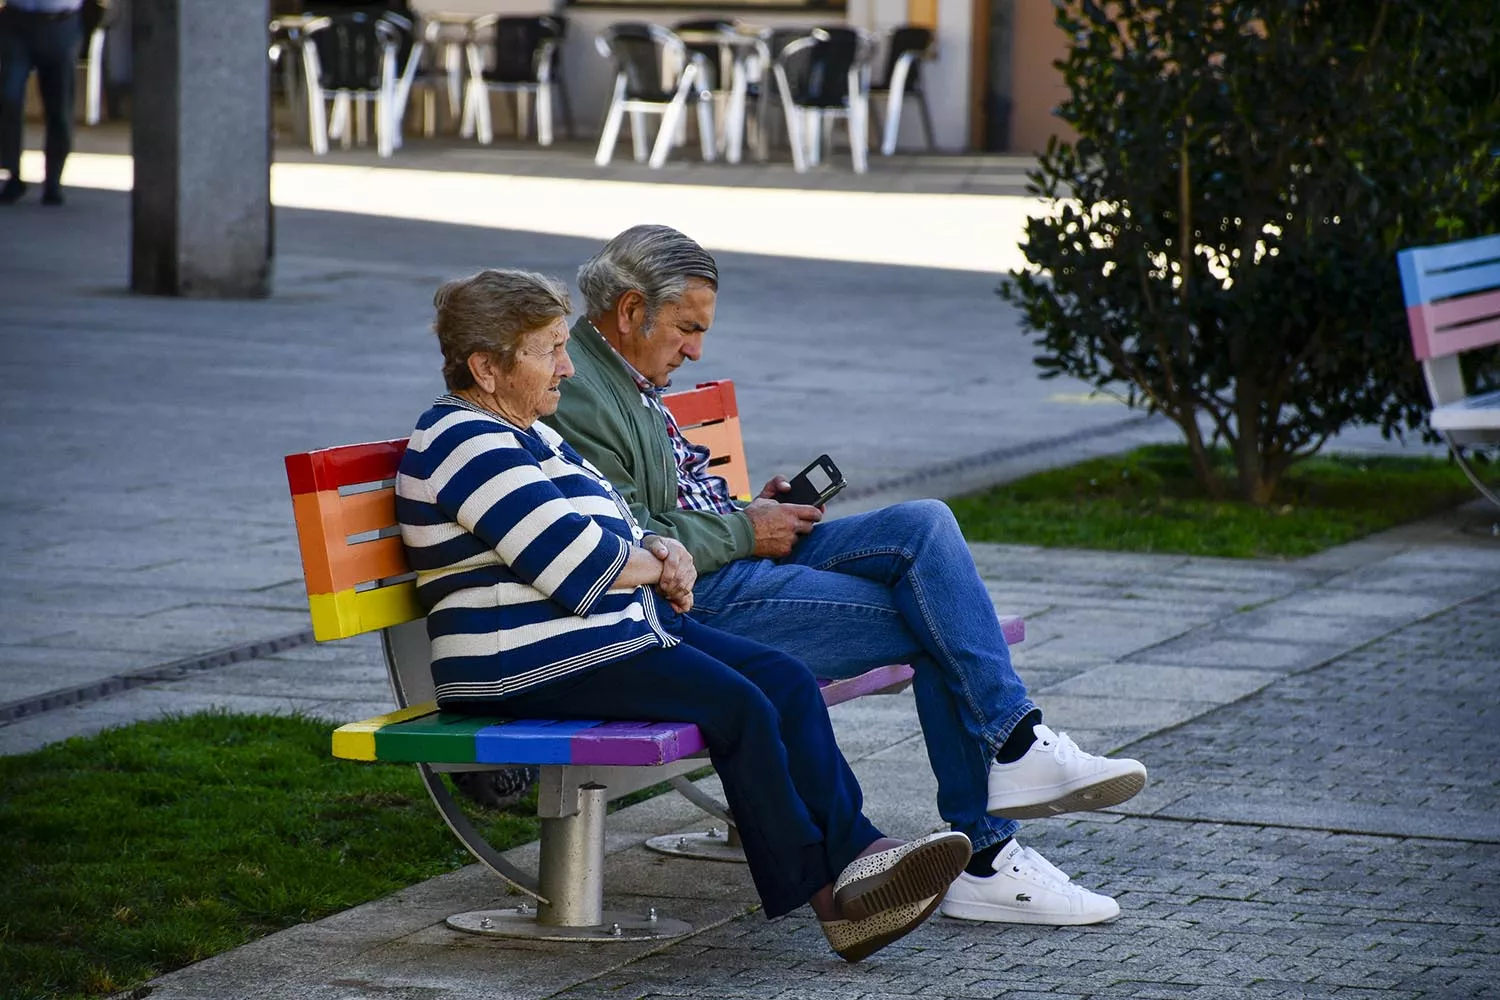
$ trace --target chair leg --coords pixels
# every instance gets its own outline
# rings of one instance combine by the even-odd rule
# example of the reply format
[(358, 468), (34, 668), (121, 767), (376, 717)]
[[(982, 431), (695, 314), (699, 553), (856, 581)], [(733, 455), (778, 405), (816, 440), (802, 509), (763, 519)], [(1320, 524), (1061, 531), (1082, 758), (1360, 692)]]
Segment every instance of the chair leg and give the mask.
[(450, 120), (459, 114), (460, 104), (465, 89), (462, 83), (462, 67), (465, 53), (463, 48), (456, 44), (450, 44), (445, 47), (444, 60), (446, 75), (446, 83)]
[(524, 141), (530, 130), (530, 95), (525, 89), (519, 89), (515, 91), (516, 101), (516, 139)]
[(713, 105), (711, 101), (699, 99), (697, 103), (697, 116), (701, 151), (705, 162), (714, 162), (717, 157), (717, 137), (714, 120)]
[(737, 61), (725, 117), (725, 146), (726, 160), (732, 164), (737, 164), (741, 161), (746, 131), (747, 105), (747, 72), (742, 61)]
[(596, 165), (601, 166), (607, 165), (611, 160), (625, 113), (623, 97), (624, 93), (624, 77), (617, 77), (615, 92), (606, 117), (595, 159)]
[(644, 113), (639, 111), (630, 111), (631, 132), (634, 158), (636, 162), (647, 162), (650, 152), (646, 135), (646, 129)]
[(350, 127), (345, 129), (342, 136), (345, 148), (349, 148), (351, 144), (365, 145), (368, 140), (368, 123), (365, 113), (366, 108), (364, 95), (345, 95), (348, 119), (352, 123)]
[(536, 113), (538, 140), (540, 145), (544, 147), (550, 146), (553, 141), (553, 119), (552, 86), (549, 82), (538, 86), (536, 93)]
[(572, 141), (576, 136), (572, 109), (565, 83), (559, 74), (552, 83), (556, 90), (562, 113), (565, 136)]
[(349, 134), (352, 130), (349, 95), (343, 92), (335, 93), (333, 98), (328, 133), (330, 139), (338, 139), (343, 147), (347, 149), (350, 144), (350, 138)]
[(307, 93), (309, 132), (310, 145), (315, 155), (322, 156), (328, 153), (329, 126), (323, 90), (315, 77), (308, 81)]
[(904, 94), (893, 89), (887, 92), (881, 150), (882, 156), (892, 156), (896, 151), (904, 99)]
[(851, 98), (846, 124), (848, 128), (852, 162), (854, 171), (858, 174), (866, 174), (868, 167), (868, 133), (869, 101), (867, 95), (856, 95)]
[(460, 137), (466, 139), (474, 135), (476, 124), (475, 119), (477, 114), (475, 96), (475, 87), (471, 81), (464, 87), (464, 94), (459, 132)]
[(103, 87), (102, 69), (105, 35), (104, 31), (97, 29), (90, 36), (88, 47), (88, 59), (86, 71), (85, 102), (86, 109), (85, 118), (87, 125), (94, 126), (100, 122)]
[(803, 133), (805, 125), (800, 108), (796, 106), (792, 99), (788, 82), (783, 68), (778, 64), (774, 71), (779, 91), (781, 95), (784, 115), (795, 171), (802, 174), (808, 169)]
[(436, 91), (430, 87), (425, 87), (423, 91), (423, 133), (426, 138), (434, 138), (436, 131)]
[(474, 107), (475, 125), (478, 141), (485, 146), (493, 143), (493, 126), (490, 93), (488, 87), (481, 85), (474, 87)]
[(679, 102), (675, 97), (663, 114), (655, 142), (652, 147), (648, 163), (652, 169), (659, 169), (664, 165), (671, 150), (675, 145), (680, 126), (685, 119), (685, 101)]
[(823, 115), (818, 111), (811, 108), (803, 111), (804, 120), (803, 129), (804, 139), (807, 145), (806, 150), (807, 163), (812, 166), (816, 166), (821, 163)]
[(927, 151), (935, 150), (936, 146), (930, 111), (925, 94), (919, 89), (916, 94), (918, 101), (918, 105), (923, 128)]

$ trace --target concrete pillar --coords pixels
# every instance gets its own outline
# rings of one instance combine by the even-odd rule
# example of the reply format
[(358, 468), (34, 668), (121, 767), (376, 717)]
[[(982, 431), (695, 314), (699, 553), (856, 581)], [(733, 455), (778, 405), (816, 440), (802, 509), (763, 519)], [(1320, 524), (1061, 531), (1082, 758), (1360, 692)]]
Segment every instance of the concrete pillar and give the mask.
[(210, 298), (251, 298), (269, 295), (271, 253), (269, 73), (267, 50), (268, 0), (133, 0), (133, 97), (132, 290), (141, 293)]

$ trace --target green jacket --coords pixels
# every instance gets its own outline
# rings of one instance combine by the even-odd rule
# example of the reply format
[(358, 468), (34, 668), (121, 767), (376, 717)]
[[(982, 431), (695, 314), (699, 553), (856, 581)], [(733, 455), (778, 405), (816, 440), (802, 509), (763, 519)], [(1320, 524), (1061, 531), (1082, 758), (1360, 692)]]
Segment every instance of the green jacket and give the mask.
[(573, 324), (570, 351), (576, 374), (562, 383), (558, 413), (542, 420), (560, 433), (582, 456), (595, 465), (623, 498), (644, 530), (679, 539), (693, 556), (699, 574), (707, 574), (736, 559), (750, 556), (755, 541), (748, 516), (678, 509), (678, 471), (665, 423), (652, 407), (643, 405), (641, 392), (622, 360), (585, 317)]

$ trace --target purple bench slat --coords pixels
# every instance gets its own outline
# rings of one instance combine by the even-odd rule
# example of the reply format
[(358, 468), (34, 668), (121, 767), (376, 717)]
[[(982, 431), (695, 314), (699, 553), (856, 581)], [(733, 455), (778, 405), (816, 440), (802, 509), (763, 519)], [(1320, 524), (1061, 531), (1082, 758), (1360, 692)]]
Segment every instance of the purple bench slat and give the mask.
[(570, 741), (572, 763), (579, 765), (660, 765), (697, 754), (707, 749), (697, 725), (666, 722), (648, 723), (621, 721), (605, 723), (575, 734)]

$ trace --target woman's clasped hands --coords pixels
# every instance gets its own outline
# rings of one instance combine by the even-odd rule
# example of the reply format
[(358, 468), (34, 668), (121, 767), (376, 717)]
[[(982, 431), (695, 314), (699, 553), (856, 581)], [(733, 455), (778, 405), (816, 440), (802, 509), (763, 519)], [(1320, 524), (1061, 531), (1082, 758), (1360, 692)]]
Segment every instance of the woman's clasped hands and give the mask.
[(684, 614), (691, 610), (693, 603), (693, 588), (696, 582), (697, 574), (692, 556), (682, 544), (675, 539), (659, 535), (648, 535), (642, 542), (642, 546), (659, 560), (661, 565), (661, 577), (654, 587), (678, 613)]

